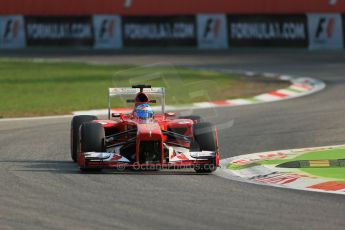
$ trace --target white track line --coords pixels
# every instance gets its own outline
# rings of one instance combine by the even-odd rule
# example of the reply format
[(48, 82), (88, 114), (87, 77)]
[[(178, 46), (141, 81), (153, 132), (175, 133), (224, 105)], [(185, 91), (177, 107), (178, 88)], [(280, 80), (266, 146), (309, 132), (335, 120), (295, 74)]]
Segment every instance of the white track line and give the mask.
[(0, 122), (5, 122), (18, 121), (22, 121), (39, 120), (55, 119), (66, 118), (71, 118), (74, 116), (72, 115), (59, 115), (55, 116), (47, 116), (31, 117), (14, 118), (8, 118), (0, 119)]

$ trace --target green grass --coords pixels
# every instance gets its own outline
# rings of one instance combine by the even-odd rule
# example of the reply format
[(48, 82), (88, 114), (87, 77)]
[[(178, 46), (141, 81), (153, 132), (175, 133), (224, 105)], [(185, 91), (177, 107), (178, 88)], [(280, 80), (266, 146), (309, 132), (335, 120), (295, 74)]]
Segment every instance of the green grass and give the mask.
[(299, 169), (299, 170), (310, 174), (315, 176), (327, 178), (332, 178), (345, 181), (345, 168), (302, 168), (304, 169)]
[[(324, 151), (314, 152), (307, 153), (294, 159), (295, 160), (324, 160), (345, 159), (345, 148), (342, 148), (338, 149)], [(298, 170), (302, 171), (316, 176), (329, 178), (340, 179), (345, 180), (345, 168), (302, 168)]]
[[(0, 59), (0, 117), (10, 117), (63, 114), (78, 110), (98, 109), (107, 107), (107, 88), (112, 87), (128, 87), (134, 83), (145, 83), (157, 87), (161, 86), (166, 87), (168, 105), (185, 104), (193, 102), (228, 99), (243, 97), (250, 97), (265, 92), (286, 86), (286, 83), (278, 82), (268, 83), (252, 82), (240, 76), (207, 71), (200, 71), (183, 68), (166, 67), (160, 66), (140, 67), (125, 65), (95, 65), (80, 63), (56, 62), (43, 62), (32, 60), (20, 60)], [(113, 104), (114, 107), (123, 106), (122, 102), (118, 101)]]
[(345, 159), (345, 148), (337, 148), (335, 149), (327, 150), (323, 151), (319, 151), (309, 152), (295, 158), (292, 160), (330, 160), (341, 159)]
[(334, 149), (321, 151), (316, 151), (308, 152), (304, 154), (298, 156), (294, 158), (287, 160), (269, 160), (261, 161), (260, 164), (272, 165), (275, 164), (281, 164), (287, 162), (293, 161), (308, 160), (328, 160), (345, 159), (345, 148), (338, 148)]
[[(279, 164), (291, 161), (306, 160), (328, 160), (345, 159), (345, 148), (336, 148), (336, 149), (321, 151), (317, 151), (309, 152), (291, 159), (287, 160), (269, 160), (260, 162), (260, 164), (266, 165)], [(345, 180), (345, 168), (299, 168), (298, 170), (308, 173), (315, 176), (322, 177), (338, 179)]]

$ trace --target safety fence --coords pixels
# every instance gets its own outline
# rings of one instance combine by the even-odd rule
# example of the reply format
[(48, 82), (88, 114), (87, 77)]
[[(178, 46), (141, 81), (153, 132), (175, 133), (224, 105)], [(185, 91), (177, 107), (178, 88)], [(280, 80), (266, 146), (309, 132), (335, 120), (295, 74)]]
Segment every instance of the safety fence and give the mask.
[(212, 14), (178, 15), (125, 16), (106, 14), (83, 16), (36, 16), (8, 15), (0, 16), (0, 48), (6, 49), (13, 48), (38, 47), (86, 47), (98, 49), (117, 49), (135, 47), (196, 47), (202, 49), (223, 49), (235, 47), (288, 47), (318, 49), (344, 49), (345, 15), (338, 13), (312, 13), (302, 14)]

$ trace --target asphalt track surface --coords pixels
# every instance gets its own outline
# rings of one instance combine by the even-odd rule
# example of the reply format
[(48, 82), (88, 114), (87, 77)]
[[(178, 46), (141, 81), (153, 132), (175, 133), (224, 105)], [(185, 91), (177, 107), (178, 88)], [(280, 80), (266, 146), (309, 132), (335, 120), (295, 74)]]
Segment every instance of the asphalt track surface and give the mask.
[[(22, 121), (0, 121), (0, 179), (1, 183), (0, 196), (0, 229), (345, 229), (345, 205), (344, 196), (283, 189), (257, 185), (228, 180), (212, 175), (196, 175), (187, 171), (178, 173), (161, 172), (116, 174), (112, 173), (96, 174), (80, 174), (76, 166), (70, 161), (69, 144), (69, 118)], [(345, 144), (345, 52), (316, 52), (279, 50), (265, 51), (255, 50), (248, 51), (214, 52), (199, 52), (195, 54), (181, 52), (164, 54), (116, 53), (103, 54), (82, 52), (76, 54), (60, 53), (8, 53), (4, 56), (30, 56), (46, 58), (61, 58), (106, 63), (118, 63), (149, 64), (163, 61), (174, 64), (185, 64), (197, 66), (214, 66), (233, 69), (242, 69), (310, 76), (324, 80), (328, 85), (325, 90), (310, 96), (285, 101), (231, 108), (219, 108), (212, 112), (212, 119), (208, 110), (198, 110), (200, 114), (208, 117), (221, 126), (220, 133), (221, 158), (250, 153), (281, 149), (328, 145)], [(229, 121), (233, 121), (232, 128), (226, 125)]]

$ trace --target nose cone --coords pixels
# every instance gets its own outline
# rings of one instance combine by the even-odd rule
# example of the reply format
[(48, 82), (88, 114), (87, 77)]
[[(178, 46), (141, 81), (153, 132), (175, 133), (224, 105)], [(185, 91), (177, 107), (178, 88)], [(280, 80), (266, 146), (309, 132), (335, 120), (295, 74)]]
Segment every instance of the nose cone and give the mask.
[(137, 127), (137, 135), (140, 140), (162, 140), (162, 132), (160, 127), (159, 124), (155, 123), (149, 123), (145, 124), (138, 124)]

